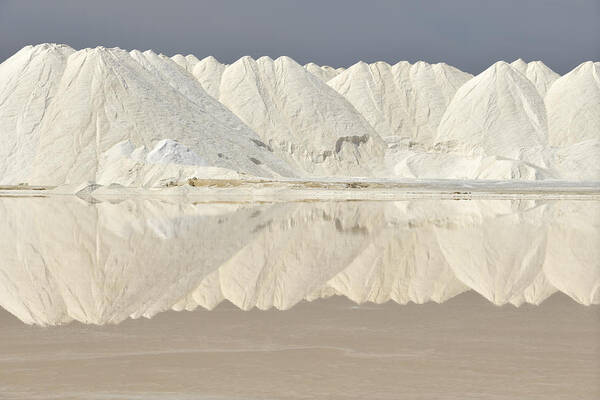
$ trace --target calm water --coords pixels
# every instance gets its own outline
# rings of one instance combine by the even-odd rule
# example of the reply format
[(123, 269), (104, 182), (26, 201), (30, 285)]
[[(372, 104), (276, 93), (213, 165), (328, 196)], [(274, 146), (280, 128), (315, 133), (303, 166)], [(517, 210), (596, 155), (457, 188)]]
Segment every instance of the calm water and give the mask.
[(600, 399), (600, 201), (469, 200), (417, 200), (393, 202), (307, 202), (260, 204), (207, 203), (201, 204), (162, 200), (132, 200), (92, 203), (74, 197), (54, 198), (0, 198), (0, 379), (0, 399), (70, 398), (83, 399), (296, 399), (312, 398), (371, 399)]

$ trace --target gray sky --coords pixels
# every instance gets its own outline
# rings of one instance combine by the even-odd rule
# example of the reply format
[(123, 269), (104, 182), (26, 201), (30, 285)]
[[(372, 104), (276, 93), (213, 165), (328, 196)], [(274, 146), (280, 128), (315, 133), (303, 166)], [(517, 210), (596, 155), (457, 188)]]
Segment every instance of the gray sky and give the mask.
[(310, 61), (335, 66), (348, 66), (360, 60), (371, 62), (380, 60), (392, 63), (402, 60), (414, 61), (445, 62), (472, 73), (478, 73), (497, 60), (511, 61), (519, 57), (528, 61), (540, 59), (559, 73), (565, 73), (583, 61), (600, 59), (600, 0), (424, 0), (416, 1), (368, 0), (296, 0), (217, 0), (210, 1), (104, 0), (100, 1), (66, 0), (27, 1), (23, 0), (0, 0), (0, 62), (26, 45), (47, 42), (66, 43), (76, 48), (102, 46), (144, 50), (151, 49), (168, 55), (193, 53), (200, 58), (211, 55), (228, 64), (244, 55), (277, 57), (286, 54), (302, 64)]

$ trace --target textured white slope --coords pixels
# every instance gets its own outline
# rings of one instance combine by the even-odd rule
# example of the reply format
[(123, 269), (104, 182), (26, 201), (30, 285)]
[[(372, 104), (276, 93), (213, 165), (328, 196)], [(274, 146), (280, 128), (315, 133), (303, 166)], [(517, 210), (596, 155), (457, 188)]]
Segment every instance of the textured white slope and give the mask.
[(407, 62), (401, 62), (393, 66), (383, 62), (369, 64), (359, 62), (328, 82), (331, 87), (346, 97), (369, 122), (382, 137), (395, 136), (408, 143), (413, 147), (428, 148), (433, 144), (437, 127), (447, 107), (458, 88), (473, 76), (445, 64), (429, 64), (422, 61), (412, 65)]
[[(59, 46), (29, 48), (1, 65), (8, 70), (1, 78), (11, 84), (4, 85), (3, 104), (0, 114), (3, 141), (9, 144), (5, 156), (0, 159), (0, 181), (4, 183), (24, 182), (46, 184), (74, 183), (95, 180), (102, 154), (118, 143), (128, 139), (135, 147), (144, 146), (151, 150), (159, 140), (172, 139), (189, 148), (209, 165), (261, 176), (294, 174), (286, 164), (272, 154), (253, 132), (228, 110), (207, 94), (193, 77), (168, 58), (149, 52), (128, 52), (118, 49), (95, 48), (74, 52)], [(34, 68), (37, 75), (52, 76), (44, 90), (34, 89), (41, 83), (26, 73)], [(30, 114), (28, 128), (14, 116)], [(26, 104), (32, 109), (27, 113), (13, 108)], [(23, 92), (29, 92), (29, 100), (23, 101)], [(65, 61), (65, 53), (72, 53)], [(18, 62), (23, 57), (27, 62)]]
[[(438, 179), (465, 179), (488, 180), (528, 180), (555, 179), (559, 177), (572, 176), (581, 174), (580, 170), (571, 171), (570, 175), (557, 170), (563, 166), (562, 164), (550, 169), (525, 161), (508, 159), (504, 157), (494, 156), (468, 156), (450, 153), (400, 152), (395, 154), (389, 153), (387, 162), (392, 165), (395, 176), (403, 178)], [(581, 165), (574, 161), (569, 164)]]
[(192, 73), (200, 83), (207, 93), (216, 99), (219, 99), (221, 78), (226, 66), (226, 65), (220, 63), (216, 58), (209, 56), (197, 63), (192, 71)]
[(147, 162), (155, 164), (169, 164), (194, 165), (203, 166), (207, 164), (205, 161), (192, 150), (185, 146), (175, 141), (169, 139), (165, 139), (158, 142), (155, 148), (149, 152), (146, 158)]
[(33, 160), (38, 150), (41, 131), (41, 124), (46, 115), (48, 105), (56, 95), (58, 83), (62, 77), (68, 58), (76, 50), (64, 45), (43, 44), (38, 46), (27, 46), (0, 65), (0, 183), (13, 183), (26, 182), (31, 174), (33, 166)]
[(320, 66), (314, 63), (309, 63), (303, 66), (305, 69), (325, 82), (330, 80), (338, 75), (344, 71), (344, 68), (335, 68), (328, 66)]
[(530, 81), (534, 84), (540, 95), (544, 98), (547, 92), (552, 85), (560, 76), (560, 75), (553, 71), (542, 62), (540, 61), (534, 61), (529, 63), (526, 71), (526, 75)]
[(170, 58), (187, 71), (191, 73), (195, 65), (199, 62), (198, 58), (193, 55), (190, 55), (184, 56), (180, 54), (177, 54)]
[[(155, 53), (103, 48), (76, 50), (64, 45), (46, 44), (26, 47), (0, 65), (0, 184), (77, 184), (90, 181), (106, 184), (159, 186), (193, 177), (237, 179), (247, 175), (277, 178), (283, 176), (367, 176), (436, 179), (493, 179), (526, 180), (551, 179), (596, 181), (600, 179), (600, 63), (587, 62), (560, 78), (540, 61), (497, 62), (475, 78), (445, 64), (401, 62), (393, 66), (380, 62), (370, 64), (358, 63), (347, 70), (309, 64), (303, 67), (286, 57), (254, 60), (246, 56), (228, 67), (211, 56), (199, 61), (194, 55), (166, 57)], [(167, 142), (173, 152), (159, 162), (150, 153)]]
[(207, 179), (243, 179), (242, 175), (234, 170), (211, 166), (190, 148), (176, 141), (169, 139), (165, 139), (158, 142), (153, 149), (148, 150), (145, 146), (134, 147), (132, 143), (128, 140), (118, 143), (105, 152), (101, 154), (95, 182), (101, 185), (119, 184), (128, 187), (161, 187), (173, 184), (185, 183), (191, 177)]
[(466, 83), (459, 89), (446, 110), (438, 128), (436, 147), (440, 150), (464, 155), (499, 156), (516, 160), (533, 158), (530, 154), (541, 150), (547, 143), (547, 129), (546, 112), (543, 101), (532, 82), (508, 64), (504, 62), (498, 62)]
[[(547, 129), (546, 114), (543, 102), (532, 82), (515, 68), (503, 62), (499, 62), (463, 85), (457, 92), (447, 109), (437, 130), (436, 152), (421, 153), (401, 152), (391, 148), (386, 158), (386, 163), (396, 176), (404, 178), (425, 178), (515, 180), (532, 180), (571, 177), (583, 171), (564, 174), (557, 162), (549, 166), (545, 150), (547, 146)], [(515, 62), (516, 66), (527, 73), (529, 66)], [(539, 64), (531, 63), (532, 71), (544, 70)], [(577, 159), (582, 158), (575, 154), (571, 158)], [(575, 160), (571, 164), (580, 165)]]
[(593, 181), (600, 182), (600, 139), (589, 139), (567, 146), (553, 149), (549, 151), (549, 164), (555, 177), (566, 180), (573, 181)]
[(546, 94), (545, 101), (548, 117), (550, 144), (554, 146), (565, 146), (591, 139), (600, 139), (600, 63), (588, 61), (580, 65), (572, 71), (556, 80)]
[(523, 59), (518, 59), (509, 64), (514, 68), (527, 77), (535, 86), (542, 98), (544, 97), (547, 91), (554, 81), (560, 77), (560, 75), (554, 72), (541, 61), (535, 61), (527, 63)]
[(283, 56), (274, 61), (266, 56), (255, 61), (249, 57), (244, 57), (226, 68), (222, 75), (219, 100), (250, 126), (275, 153), (296, 166), (297, 170), (310, 175), (371, 175), (381, 165), (385, 144), (364, 118), (343, 97), (291, 59)]
[(522, 59), (520, 58), (510, 63), (511, 66), (524, 75), (526, 75), (527, 69), (529, 64)]

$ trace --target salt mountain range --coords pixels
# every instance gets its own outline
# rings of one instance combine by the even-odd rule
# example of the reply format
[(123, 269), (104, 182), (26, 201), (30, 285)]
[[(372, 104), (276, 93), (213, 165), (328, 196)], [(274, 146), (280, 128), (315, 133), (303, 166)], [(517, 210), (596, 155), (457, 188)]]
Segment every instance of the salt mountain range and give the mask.
[(31, 184), (54, 185), (92, 181), (102, 184), (118, 183), (128, 186), (160, 186), (170, 182), (185, 182), (188, 177), (238, 178), (248, 176), (276, 178), (346, 176), (405, 178), (492, 179), (600, 181), (600, 63), (587, 61), (562, 77), (540, 62), (497, 62), (475, 77), (445, 64), (360, 62), (347, 69), (298, 64), (288, 57), (255, 59), (244, 57), (230, 65), (221, 64), (214, 57), (175, 56), (171, 58), (149, 51), (142, 52), (100, 47), (77, 51), (65, 45), (44, 44), (25, 47), (0, 65), (0, 184)]

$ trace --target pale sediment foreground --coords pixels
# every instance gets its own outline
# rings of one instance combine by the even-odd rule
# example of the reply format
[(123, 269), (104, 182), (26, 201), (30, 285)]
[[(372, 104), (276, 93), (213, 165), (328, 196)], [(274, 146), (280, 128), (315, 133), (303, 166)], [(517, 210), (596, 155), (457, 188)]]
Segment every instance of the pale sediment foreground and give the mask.
[(599, 333), (598, 307), (583, 307), (562, 294), (554, 295), (539, 306), (495, 307), (471, 291), (455, 297), (445, 303), (399, 306), (393, 303), (356, 305), (345, 299), (337, 297), (300, 304), (287, 311), (242, 311), (228, 303), (221, 304), (215, 310), (159, 314), (152, 319), (127, 320), (121, 324), (98, 327), (77, 324), (45, 329), (25, 325), (0, 309), (0, 385), (4, 398), (26, 400), (42, 398), (73, 399), (303, 399), (308, 398), (347, 399), (438, 399), (442, 400), (483, 399), (563, 399), (596, 400), (600, 396)]

